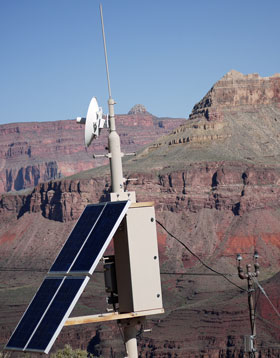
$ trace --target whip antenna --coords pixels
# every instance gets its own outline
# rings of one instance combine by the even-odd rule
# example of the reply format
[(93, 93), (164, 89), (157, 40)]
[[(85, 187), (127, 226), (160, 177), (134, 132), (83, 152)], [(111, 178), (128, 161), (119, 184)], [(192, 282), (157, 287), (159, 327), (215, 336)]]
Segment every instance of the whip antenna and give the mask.
[[(126, 180), (123, 176), (122, 159), (124, 155), (121, 151), (120, 138), (117, 132), (116, 127), (114, 106), (116, 102), (112, 97), (111, 90), (109, 72), (108, 60), (104, 27), (102, 4), (99, 4), (102, 29), (103, 40), (107, 79), (109, 96), (108, 103), (109, 114), (106, 121), (103, 117), (103, 113), (102, 108), (98, 106), (97, 100), (94, 96), (90, 103), (86, 119), (78, 116), (77, 122), (85, 125), (85, 144), (87, 147), (91, 144), (92, 140), (98, 137), (102, 128), (109, 126), (110, 132), (108, 138), (108, 147), (109, 153), (105, 155), (100, 155), (108, 157), (110, 164), (111, 179), (112, 189), (110, 195), (110, 200), (112, 201), (131, 200), (132, 202), (136, 202), (135, 192), (126, 192), (124, 184)], [(93, 155), (95, 159), (97, 156)]]
[(106, 67), (107, 79), (108, 86), (109, 98), (112, 98), (111, 93), (110, 79), (109, 74), (108, 60), (107, 55), (106, 40), (104, 28), (103, 14), (102, 5), (100, 2), (100, 12), (102, 28), (103, 42), (105, 58)]

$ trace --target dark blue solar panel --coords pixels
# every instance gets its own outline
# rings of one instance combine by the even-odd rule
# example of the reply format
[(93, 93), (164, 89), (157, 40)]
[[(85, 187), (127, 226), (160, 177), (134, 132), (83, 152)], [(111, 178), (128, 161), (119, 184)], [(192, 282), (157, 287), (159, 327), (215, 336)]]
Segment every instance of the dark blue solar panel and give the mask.
[(6, 347), (7, 348), (14, 348), (22, 350), (25, 346), (30, 338), (34, 330), (38, 324), (41, 318), (59, 287), (62, 282), (63, 278), (46, 278), (43, 282), (30, 304), (10, 339)]
[(65, 277), (48, 277), (43, 282), (13, 334), (8, 343), (6, 349), (25, 351), (35, 351), (47, 353), (50, 349), (77, 301), (90, 277), (76, 277), (64, 276), (68, 274), (91, 274), (112, 238), (128, 209), (130, 201), (124, 201), (122, 202), (109, 202), (96, 205), (88, 205), (82, 214), (50, 270), (50, 274), (59, 273)]
[(128, 206), (127, 200), (122, 202), (108, 202), (104, 210), (97, 221), (86, 242), (74, 263), (69, 272), (72, 273), (76, 272), (78, 273), (83, 272), (88, 273), (86, 272), (92, 273), (93, 270), (104, 252), (127, 210)]
[(104, 208), (105, 202), (104, 204), (92, 205), (88, 205), (84, 210), (62, 249), (59, 254), (51, 268), (49, 272), (67, 272), (74, 260), (82, 246), (86, 240), (94, 224), (98, 218)]
[(85, 285), (89, 279), (88, 277), (66, 277), (58, 292), (44, 316), (28, 345), (25, 351), (41, 351), (48, 353), (56, 338), (62, 328), (64, 324), (65, 319), (67, 319), (75, 304), (76, 303), (75, 298), (78, 299), (84, 288), (82, 286), (85, 281)]

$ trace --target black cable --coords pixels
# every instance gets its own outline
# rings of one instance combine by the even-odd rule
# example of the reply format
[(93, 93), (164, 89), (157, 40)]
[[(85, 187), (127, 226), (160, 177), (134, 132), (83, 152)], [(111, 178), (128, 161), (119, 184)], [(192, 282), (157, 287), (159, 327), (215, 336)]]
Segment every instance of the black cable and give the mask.
[(41, 269), (37, 268), (39, 269), (29, 268), (31, 269), (27, 268), (0, 268), (0, 272), (47, 272), (50, 270), (48, 269)]
[[(49, 267), (48, 269), (32, 268), (10, 268), (0, 267), (0, 272), (47, 272), (45, 273), (49, 272)], [(97, 273), (101, 273), (104, 274), (104, 271), (100, 270), (96, 270), (93, 272)]]
[[(191, 272), (193, 273), (185, 272), (160, 272), (160, 275), (169, 275), (188, 276), (219, 276), (221, 275), (215, 273), (211, 273)], [(26, 268), (6, 268), (0, 267), (0, 272), (46, 272), (46, 274), (49, 270), (50, 269), (46, 269)], [(104, 274), (104, 271), (100, 270), (95, 270), (94, 273), (100, 274)], [(225, 274), (223, 275), (230, 276), (236, 276), (233, 274)]]
[[(122, 340), (126, 354), (127, 354), (125, 340), (124, 336), (124, 332), (122, 330), (120, 320), (117, 320), (116, 323)], [(116, 305), (116, 303), (115, 303), (113, 298), (113, 294), (111, 291), (111, 297), (113, 302), (112, 306), (113, 304), (113, 309), (115, 313), (118, 312)]]
[[(161, 275), (171, 275), (188, 276), (220, 276), (220, 274), (212, 273), (197, 273), (181, 272), (160, 272)], [(226, 276), (234, 276), (236, 275), (230, 274), (223, 274)]]
[(120, 324), (119, 320), (117, 320), (116, 323), (119, 330), (120, 335), (124, 346), (124, 349), (127, 355), (126, 344), (123, 331), (122, 332), (121, 322)]
[[(274, 328), (279, 329), (279, 325), (277, 325), (268, 320), (267, 320), (259, 314), (257, 312), (257, 315), (258, 319), (264, 322), (264, 323), (269, 325)], [(258, 335), (259, 337), (259, 334)]]
[(190, 249), (179, 239), (176, 237), (166, 229), (164, 225), (157, 220), (156, 219), (157, 224), (161, 226), (167, 233), (167, 234), (173, 238), (178, 242), (192, 255), (205, 267), (211, 271), (226, 279), (227, 281), (239, 289), (243, 291), (247, 292), (247, 290), (236, 284), (226, 277), (224, 274), (217, 271), (212, 268), (206, 264), (205, 264), (203, 260), (198, 256)]
[(259, 288), (266, 298), (277, 315), (280, 320), (280, 314), (279, 312), (270, 299), (262, 286), (261, 286), (256, 277), (253, 277), (254, 282), (256, 282)]

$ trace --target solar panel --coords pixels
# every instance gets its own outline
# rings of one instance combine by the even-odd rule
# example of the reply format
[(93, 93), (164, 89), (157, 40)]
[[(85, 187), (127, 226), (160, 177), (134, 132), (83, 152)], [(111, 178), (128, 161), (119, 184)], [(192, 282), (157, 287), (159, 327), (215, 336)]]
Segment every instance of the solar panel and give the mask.
[(48, 353), (67, 319), (88, 282), (89, 277), (47, 277), (42, 284), (19, 323), (5, 348), (10, 350), (29, 351), (34, 351), (44, 353)]
[(108, 202), (95, 205), (88, 205), (82, 214), (73, 230), (51, 268), (49, 273), (60, 274), (92, 274), (98, 262), (101, 258), (128, 209), (130, 201), (121, 201), (117, 202)]
[(117, 202), (108, 202), (95, 205), (88, 205), (83, 212), (53, 264), (47, 276), (31, 302), (11, 337), (5, 348), (9, 350), (28, 351), (33, 351), (47, 354), (51, 348), (54, 342), (84, 289), (89, 279), (87, 275), (92, 274), (97, 264), (110, 242), (128, 209), (131, 201), (121, 201)]

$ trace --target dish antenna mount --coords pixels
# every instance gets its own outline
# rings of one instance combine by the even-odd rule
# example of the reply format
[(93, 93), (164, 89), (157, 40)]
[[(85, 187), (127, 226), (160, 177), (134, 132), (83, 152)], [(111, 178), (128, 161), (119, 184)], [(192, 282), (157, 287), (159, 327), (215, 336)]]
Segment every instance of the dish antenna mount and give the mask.
[(109, 115), (107, 117), (107, 122), (103, 115), (102, 108), (98, 106), (97, 99), (93, 97), (88, 108), (87, 117), (85, 118), (78, 117), (77, 122), (85, 125), (85, 144), (87, 147), (91, 144), (92, 140), (98, 137), (102, 128), (109, 126), (110, 131), (108, 139), (108, 144), (109, 152), (106, 156), (110, 159), (110, 165), (112, 189), (111, 198), (112, 201), (129, 199), (133, 202), (136, 201), (134, 192), (124, 192), (124, 184), (125, 180), (123, 176), (122, 161), (123, 154), (121, 151), (120, 142), (120, 138), (116, 130), (115, 115), (114, 106), (116, 102), (112, 97), (111, 90), (109, 71), (104, 24), (102, 6), (100, 3), (100, 11), (102, 30), (103, 40), (105, 59), (107, 79), (109, 97), (108, 102)]
[(96, 97), (93, 97), (90, 102), (86, 118), (78, 117), (77, 118), (77, 122), (81, 124), (85, 124), (85, 144), (87, 148), (91, 143), (93, 139), (97, 138), (100, 134), (102, 128), (107, 127), (108, 127), (108, 115), (106, 119), (103, 116), (103, 112), (102, 108), (98, 106), (98, 103)]

